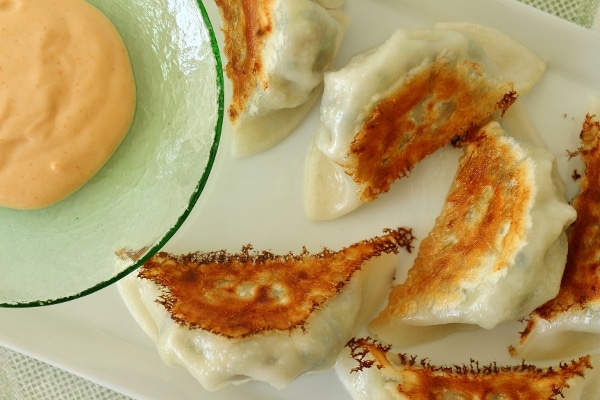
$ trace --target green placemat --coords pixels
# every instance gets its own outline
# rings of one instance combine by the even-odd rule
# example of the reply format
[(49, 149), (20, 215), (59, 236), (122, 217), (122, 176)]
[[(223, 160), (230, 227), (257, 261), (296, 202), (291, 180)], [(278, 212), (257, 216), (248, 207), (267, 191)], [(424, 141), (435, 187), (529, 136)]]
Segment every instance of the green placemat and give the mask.
[(89, 400), (93, 399), (100, 400), (129, 400), (129, 398), (89, 381), (14, 351), (0, 347), (0, 400)]
[(594, 25), (600, 4), (600, 0), (519, 0), (522, 2), (559, 17), (585, 27), (590, 28)]

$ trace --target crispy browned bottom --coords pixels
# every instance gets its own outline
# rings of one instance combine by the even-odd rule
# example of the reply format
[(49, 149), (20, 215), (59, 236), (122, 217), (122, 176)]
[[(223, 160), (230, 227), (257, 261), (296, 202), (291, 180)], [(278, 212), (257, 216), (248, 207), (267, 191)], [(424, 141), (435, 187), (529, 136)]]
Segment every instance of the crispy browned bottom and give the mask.
[(381, 322), (406, 316), (416, 308), (434, 308), (455, 307), (464, 295), (461, 290), (461, 286), (478, 276), (484, 267), (484, 260), (494, 261), (488, 268), (495, 272), (507, 267), (518, 251), (529, 229), (527, 215), (532, 203), (531, 165), (519, 159), (520, 155), (509, 143), (503, 140), (502, 129), (496, 124), (490, 124), (471, 136), (465, 144), (465, 153), (461, 158), (453, 187), (446, 199), (445, 204), (431, 232), (420, 244), (419, 252), (405, 282), (393, 287), (387, 306), (377, 318)]
[(224, 42), (224, 52), (228, 60), (225, 71), (232, 83), (232, 101), (228, 111), (231, 120), (235, 121), (249, 98), (254, 88), (261, 85), (268, 85), (263, 75), (263, 61), (261, 57), (261, 51), (266, 40), (273, 30), (273, 17), (271, 11), (273, 0), (215, 0), (220, 11), (223, 22)]
[[(580, 182), (580, 192), (571, 202), (577, 213), (577, 218), (567, 231), (568, 239), (568, 252), (566, 265), (558, 295), (535, 310), (532, 314), (546, 320), (551, 320), (574, 307), (584, 309), (588, 303), (600, 301), (600, 244), (600, 122), (596, 116), (587, 114), (580, 135), (581, 147), (573, 156), (579, 154), (585, 164), (585, 173)], [(529, 319), (526, 327), (521, 336), (523, 341), (535, 327), (536, 319)]]
[(193, 329), (198, 328), (231, 338), (239, 338), (269, 330), (289, 330), (303, 327), (312, 312), (320, 308), (330, 299), (342, 291), (355, 272), (359, 270), (367, 260), (385, 253), (396, 253), (403, 247), (410, 251), (413, 238), (411, 230), (400, 228), (394, 230), (386, 230), (385, 235), (356, 243), (337, 252), (326, 249), (317, 254), (310, 254), (307, 250), (299, 254), (276, 255), (269, 252), (251, 252), (251, 246), (245, 246), (239, 254), (232, 254), (222, 251), (175, 256), (163, 252), (156, 255), (143, 265), (138, 277), (151, 280), (164, 291), (158, 301), (166, 308), (176, 322)]
[(438, 149), (448, 144), (454, 139), (463, 137), (469, 133), (475, 131), (496, 116), (499, 110), (502, 114), (516, 99), (516, 94), (509, 84), (496, 85), (489, 82), (478, 64), (466, 61), (454, 66), (446, 59), (438, 59), (422, 71), (409, 78), (398, 90), (377, 104), (369, 119), (365, 121), (354, 138), (348, 160), (343, 166), (345, 170), (360, 186), (359, 195), (364, 202), (372, 201), (382, 193), (387, 192), (394, 181), (407, 175), (417, 163)]
[(577, 360), (550, 368), (541, 368), (525, 363), (513, 366), (501, 366), (494, 363), (487, 365), (481, 365), (473, 359), (469, 365), (435, 366), (429, 360), (403, 354), (390, 354), (390, 347), (368, 339), (351, 339), (347, 345), (351, 351), (351, 355), (359, 364), (351, 373), (357, 372), (367, 368), (377, 368), (388, 382), (396, 382), (395, 390), (406, 399), (423, 400), (449, 398), (457, 398), (490, 400), (502, 398), (508, 400), (535, 399), (560, 399), (562, 391), (569, 387), (568, 381), (575, 377), (582, 377), (586, 369), (592, 369), (590, 356), (581, 357)]

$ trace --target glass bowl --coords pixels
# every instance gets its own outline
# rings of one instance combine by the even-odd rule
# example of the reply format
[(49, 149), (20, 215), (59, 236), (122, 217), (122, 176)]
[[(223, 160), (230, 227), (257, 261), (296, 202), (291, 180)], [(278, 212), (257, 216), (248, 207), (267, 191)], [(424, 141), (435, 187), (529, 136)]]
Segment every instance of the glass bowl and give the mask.
[(221, 61), (213, 30), (204, 6), (197, 0), (88, 0), (105, 14), (118, 29), (129, 51), (137, 88), (137, 108), (130, 131), (114, 155), (92, 180), (70, 197), (48, 208), (32, 211), (21, 211), (0, 207), (0, 306), (9, 307), (41, 306), (78, 298), (111, 284), (136, 268), (162, 247), (183, 223), (203, 190), (213, 164), (219, 142), (223, 117), (223, 78)]

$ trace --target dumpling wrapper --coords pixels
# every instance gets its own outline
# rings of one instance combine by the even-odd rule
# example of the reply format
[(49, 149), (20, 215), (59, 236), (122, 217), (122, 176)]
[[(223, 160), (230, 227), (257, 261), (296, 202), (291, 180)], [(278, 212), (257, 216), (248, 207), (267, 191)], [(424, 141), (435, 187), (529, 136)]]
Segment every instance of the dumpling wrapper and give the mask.
[[(566, 260), (567, 246), (565, 230), (575, 219), (576, 213), (566, 202), (563, 183), (558, 174), (555, 156), (545, 147), (540, 147), (508, 135), (498, 122), (493, 121), (467, 140), (457, 173), (442, 210), (429, 234), (420, 244), (418, 253), (405, 281), (394, 286), (384, 310), (370, 324), (370, 330), (384, 341), (399, 346), (406, 346), (433, 340), (456, 331), (480, 327), (491, 329), (503, 322), (525, 317), (534, 309), (555, 296), (558, 291)], [(522, 138), (536, 135), (521, 134)]]
[(597, 366), (600, 361), (599, 357), (585, 356), (566, 362), (561, 362), (544, 368), (526, 363), (504, 366), (493, 363), (485, 366), (472, 358), (470, 364), (446, 366), (433, 364), (430, 360), (391, 351), (390, 347), (368, 339), (355, 338), (350, 341), (342, 353), (336, 365), (336, 371), (341, 381), (354, 400), (420, 400), (439, 399), (520, 400), (525, 399), (554, 400), (588, 400), (597, 399), (600, 395)]
[(224, 51), (228, 59), (226, 73), (232, 83), (233, 94), (228, 113), (232, 128), (232, 154), (239, 157), (249, 156), (270, 148), (288, 135), (306, 115), (322, 92), (323, 73), (332, 67), (349, 18), (341, 10), (343, 0), (216, 0), (224, 23), (225, 43)]
[(343, 68), (325, 74), (325, 86), (320, 111), (320, 123), (308, 153), (306, 162), (304, 199), (306, 216), (313, 220), (325, 220), (337, 218), (376, 198), (387, 190), (394, 181), (408, 174), (415, 164), (452, 140), (482, 126), (507, 110), (516, 97), (529, 91), (545, 72), (545, 62), (525, 47), (501, 32), (475, 24), (440, 24), (429, 30), (399, 30), (380, 46), (357, 55)]
[(238, 384), (253, 380), (267, 382), (278, 388), (286, 387), (299, 375), (331, 368), (345, 343), (372, 318), (389, 291), (398, 262), (397, 252), (403, 247), (409, 250), (413, 239), (410, 229), (398, 228), (378, 237), (356, 243), (336, 252), (326, 249), (317, 254), (302, 253), (277, 256), (267, 252), (250, 253), (251, 247), (244, 248), (241, 253), (230, 255), (224, 252), (199, 253), (176, 257), (162, 252), (153, 257), (137, 272), (122, 279), (118, 285), (122, 298), (140, 326), (155, 342), (160, 355), (167, 365), (184, 367), (208, 390), (216, 390), (230, 383)]
[(580, 183), (580, 192), (571, 202), (578, 215), (576, 220), (568, 230), (568, 254), (565, 270), (558, 295), (532, 312), (525, 321), (526, 325), (519, 342), (511, 350), (516, 357), (531, 359), (551, 359), (574, 356), (600, 349), (600, 230), (600, 142), (600, 119), (590, 113), (586, 117), (580, 136), (581, 146), (578, 152), (585, 165), (585, 171)]

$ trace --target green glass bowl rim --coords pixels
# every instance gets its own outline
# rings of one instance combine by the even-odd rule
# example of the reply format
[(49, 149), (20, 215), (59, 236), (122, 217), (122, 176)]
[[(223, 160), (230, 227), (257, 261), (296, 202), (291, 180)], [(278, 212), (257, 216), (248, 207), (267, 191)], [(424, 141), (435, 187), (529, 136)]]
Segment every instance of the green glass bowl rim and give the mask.
[(52, 299), (27, 302), (9, 303), (0, 303), (0, 307), (9, 308), (25, 308), (47, 306), (66, 302), (84, 297), (107, 287), (115, 283), (127, 275), (136, 270), (164, 246), (173, 236), (179, 229), (188, 217), (199, 198), (205, 187), (214, 164), (221, 137), (224, 114), (224, 80), (221, 56), (214, 29), (202, 0), (196, 0), (200, 10), (204, 23), (209, 34), (212, 51), (215, 58), (216, 80), (218, 95), (218, 114), (216, 123), (214, 128), (215, 134), (209, 154), (208, 162), (200, 179), (198, 184), (190, 197), (187, 207), (175, 223), (162, 238), (162, 239), (149, 249), (145, 256), (141, 257), (137, 262), (117, 274), (111, 278), (73, 295)]

